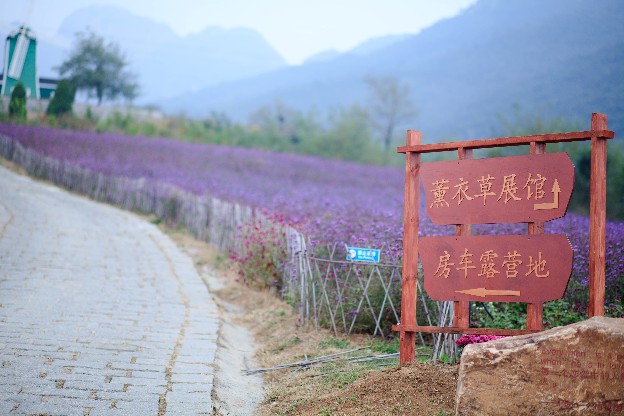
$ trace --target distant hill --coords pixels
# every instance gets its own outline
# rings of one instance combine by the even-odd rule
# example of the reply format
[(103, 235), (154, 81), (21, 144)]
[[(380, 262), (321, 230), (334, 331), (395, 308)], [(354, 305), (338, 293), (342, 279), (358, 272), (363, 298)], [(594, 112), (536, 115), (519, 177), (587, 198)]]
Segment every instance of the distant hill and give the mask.
[[(285, 61), (258, 32), (245, 28), (224, 29), (217, 27), (208, 27), (202, 32), (181, 37), (174, 33), (169, 26), (113, 6), (91, 6), (77, 10), (62, 21), (57, 38), (63, 40), (64, 47), (39, 39), (38, 54), (39, 73), (43, 76), (58, 77), (58, 72), (54, 69), (67, 57), (77, 32), (84, 32), (88, 27), (106, 40), (117, 42), (129, 61), (130, 70), (138, 74), (141, 91), (138, 103), (152, 102), (183, 93), (196, 91), (204, 87), (268, 72), (286, 66)], [(35, 34), (38, 28), (33, 27)]]
[(624, 24), (624, 2), (617, 0), (481, 0), (457, 16), (440, 22), (419, 33), (364, 54), (347, 53), (324, 60), (313, 60), (296, 67), (287, 67), (247, 79), (222, 84), (161, 103), (167, 111), (182, 111), (200, 118), (212, 110), (224, 111), (236, 119), (245, 120), (253, 111), (278, 99), (287, 105), (303, 110), (315, 108), (321, 112), (337, 106), (366, 103), (368, 89), (362, 80), (367, 76), (394, 76), (411, 86), (411, 97), (421, 112), (414, 120), (402, 127), (422, 130), (426, 140), (492, 136), (499, 115), (508, 114), (516, 103), (526, 112), (577, 121), (588, 127), (591, 112), (608, 113), (610, 129), (624, 131)]
[[(345, 54), (362, 56), (370, 54), (405, 39), (411, 35), (402, 34), (404, 35), (390, 35), (378, 37), (366, 40), (350, 50)], [(304, 64), (323, 62), (326, 62), (337, 58), (343, 56), (343, 54), (333, 49), (329, 50), (323, 51), (310, 57), (304, 61)]]

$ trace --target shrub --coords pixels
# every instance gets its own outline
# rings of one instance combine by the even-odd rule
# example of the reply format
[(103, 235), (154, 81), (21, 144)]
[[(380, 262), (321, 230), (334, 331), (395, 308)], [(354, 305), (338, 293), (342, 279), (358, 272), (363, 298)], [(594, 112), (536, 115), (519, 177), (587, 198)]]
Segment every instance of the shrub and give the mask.
[(26, 91), (23, 85), (20, 80), (15, 87), (12, 92), (11, 97), (9, 104), (9, 114), (10, 118), (16, 121), (25, 121), (27, 116), (26, 101)]
[(46, 111), (48, 115), (60, 116), (65, 114), (69, 114), (72, 112), (72, 108), (75, 96), (75, 88), (69, 79), (63, 79), (59, 81), (55, 94), (51, 100)]
[(240, 227), (241, 239), (242, 243), (237, 250), (231, 250), (230, 257), (238, 266), (239, 281), (247, 285), (261, 289), (274, 288), (281, 291), (285, 262), (287, 257), (286, 248), (286, 237), (283, 227), (284, 219), (276, 214), (265, 218), (258, 218)]

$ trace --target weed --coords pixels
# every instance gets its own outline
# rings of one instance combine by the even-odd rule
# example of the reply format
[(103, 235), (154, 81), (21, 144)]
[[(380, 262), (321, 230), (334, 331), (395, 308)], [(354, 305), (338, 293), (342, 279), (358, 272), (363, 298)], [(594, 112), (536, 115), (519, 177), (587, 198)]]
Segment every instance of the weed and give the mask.
[(298, 344), (302, 342), (302, 340), (298, 337), (293, 337), (283, 342), (273, 349), (274, 352), (280, 352), (290, 347)]
[[(364, 362), (360, 363), (340, 362), (333, 362), (322, 367), (321, 372), (324, 374), (322, 378), (323, 382), (328, 384), (333, 388), (343, 389), (347, 387), (357, 380), (361, 378), (372, 371), (378, 370), (381, 368), (379, 362)], [(357, 398), (353, 396), (353, 400), (357, 400)]]
[(386, 354), (390, 354), (394, 353), (399, 352), (399, 347), (400, 341), (398, 337), (394, 337), (390, 339), (384, 339), (376, 338), (372, 339), (370, 345), (370, 349), (373, 351)]
[(345, 349), (349, 347), (350, 346), (350, 342), (346, 339), (337, 338), (331, 337), (332, 338), (327, 338), (320, 342), (319, 346), (321, 349), (336, 348), (341, 349)]
[(294, 412), (296, 410), (298, 403), (292, 403), (288, 408), (286, 412), (287, 413)]
[(215, 256), (214, 263), (214, 268), (217, 270), (224, 270), (226, 267), (226, 259), (221, 255), (219, 254)]
[(266, 403), (272, 403), (278, 401), (280, 397), (278, 392), (272, 391), (266, 396), (263, 402)]

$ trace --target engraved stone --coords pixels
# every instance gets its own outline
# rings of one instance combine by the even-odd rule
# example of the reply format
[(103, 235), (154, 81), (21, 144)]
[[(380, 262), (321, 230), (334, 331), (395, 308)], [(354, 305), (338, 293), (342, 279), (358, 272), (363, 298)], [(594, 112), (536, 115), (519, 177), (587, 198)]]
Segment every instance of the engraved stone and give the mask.
[(462, 354), (459, 373), (456, 406), (456, 415), (624, 415), (624, 319), (600, 317), (595, 317), (585, 321), (534, 334), (511, 337), (485, 343), (468, 345)]

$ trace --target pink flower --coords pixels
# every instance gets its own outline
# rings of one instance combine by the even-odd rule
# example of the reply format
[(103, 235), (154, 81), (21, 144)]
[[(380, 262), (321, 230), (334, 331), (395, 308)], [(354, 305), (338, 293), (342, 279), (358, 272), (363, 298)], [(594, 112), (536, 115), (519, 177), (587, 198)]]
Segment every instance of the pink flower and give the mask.
[(489, 335), (477, 335), (471, 334), (469, 335), (464, 335), (456, 340), (456, 345), (460, 347), (464, 347), (466, 345), (476, 343), (481, 343), (490, 341), (502, 338), (505, 336)]

